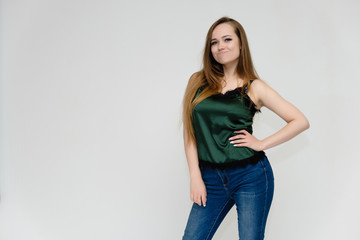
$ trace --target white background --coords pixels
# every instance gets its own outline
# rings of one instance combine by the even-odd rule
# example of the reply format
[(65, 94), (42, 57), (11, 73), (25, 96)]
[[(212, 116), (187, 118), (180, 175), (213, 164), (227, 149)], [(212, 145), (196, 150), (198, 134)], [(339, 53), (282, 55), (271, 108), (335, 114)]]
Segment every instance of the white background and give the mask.
[[(200, 69), (206, 34), (212, 23), (222, 16), (232, 17), (242, 24), (247, 34), (255, 66), (261, 78), (288, 100), (298, 107), (309, 119), (311, 128), (291, 141), (266, 151), (275, 173), (275, 194), (266, 229), (266, 240), (279, 240), (360, 239), (359, 219), (360, 207), (359, 139), (360, 27), (360, 2), (355, 0), (311, 1), (212, 1), (180, 1), (56, 0), (1, 0), (1, 87), (0, 240), (158, 239), (181, 239), (191, 206), (189, 191), (189, 175), (183, 147), (181, 121), (181, 102), (189, 76)], [(283, 127), (284, 121), (264, 108), (255, 118), (254, 133), (259, 139), (265, 137)], [(234, 206), (216, 233), (214, 239), (237, 239), (237, 218)]]

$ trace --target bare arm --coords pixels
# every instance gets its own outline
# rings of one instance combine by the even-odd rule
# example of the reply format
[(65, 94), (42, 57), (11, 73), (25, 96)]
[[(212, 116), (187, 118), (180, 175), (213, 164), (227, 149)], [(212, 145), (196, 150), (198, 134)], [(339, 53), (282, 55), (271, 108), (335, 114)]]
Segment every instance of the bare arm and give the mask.
[(278, 145), (289, 140), (310, 127), (309, 123), (306, 117), (293, 105), (280, 96), (280, 95), (261, 80), (255, 80), (252, 84), (249, 92), (249, 96), (256, 104), (258, 108), (264, 106), (271, 110), (288, 123), (283, 128), (266, 138), (262, 140), (257, 139), (246, 131), (245, 130), (235, 131), (237, 133), (242, 133), (229, 139), (237, 147), (249, 147), (257, 151), (265, 150)]
[(202, 178), (200, 169), (198, 163), (198, 156), (197, 151), (196, 144), (194, 141), (190, 141), (186, 133), (185, 128), (184, 129), (183, 134), (184, 138), (184, 142), (185, 152), (188, 164), (190, 175), (191, 184), (190, 187), (190, 196), (191, 200), (201, 206), (201, 204), (206, 205), (206, 188)]
[(184, 138), (184, 142), (185, 152), (188, 164), (190, 175), (191, 178), (197, 178), (201, 177), (201, 173), (198, 164), (198, 159), (197, 150), (195, 142), (189, 140), (189, 139), (184, 128), (183, 134)]

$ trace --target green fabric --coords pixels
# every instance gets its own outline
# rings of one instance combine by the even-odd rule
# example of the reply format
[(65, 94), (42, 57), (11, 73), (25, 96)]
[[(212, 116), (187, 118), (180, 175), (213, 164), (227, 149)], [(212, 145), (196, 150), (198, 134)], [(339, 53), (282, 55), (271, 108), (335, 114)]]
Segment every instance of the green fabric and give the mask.
[[(240, 93), (241, 87), (229, 91), (224, 94), (220, 93), (209, 97), (205, 99), (196, 105), (192, 113), (192, 121), (195, 133), (199, 160), (201, 160), (213, 163), (226, 163), (250, 158), (257, 152), (247, 147), (234, 147), (227, 138), (238, 134), (233, 131), (245, 129), (252, 134), (253, 117), (257, 110), (255, 108), (250, 98), (246, 95), (242, 97)], [(203, 87), (200, 87), (197, 91), (195, 97), (199, 95)]]

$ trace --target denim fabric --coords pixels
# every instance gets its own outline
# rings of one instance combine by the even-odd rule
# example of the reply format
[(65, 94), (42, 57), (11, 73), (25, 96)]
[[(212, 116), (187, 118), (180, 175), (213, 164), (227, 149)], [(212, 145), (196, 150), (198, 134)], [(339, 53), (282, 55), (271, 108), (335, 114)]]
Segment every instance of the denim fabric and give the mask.
[(235, 203), (237, 209), (239, 238), (242, 240), (259, 240), (264, 239), (264, 233), (267, 218), (273, 197), (274, 187), (274, 178), (271, 166), (266, 156), (253, 164), (249, 164), (243, 167), (222, 170), (205, 167), (200, 168), (207, 192), (207, 198), (206, 207), (193, 203), (182, 240), (207, 240), (212, 238), (220, 224)]

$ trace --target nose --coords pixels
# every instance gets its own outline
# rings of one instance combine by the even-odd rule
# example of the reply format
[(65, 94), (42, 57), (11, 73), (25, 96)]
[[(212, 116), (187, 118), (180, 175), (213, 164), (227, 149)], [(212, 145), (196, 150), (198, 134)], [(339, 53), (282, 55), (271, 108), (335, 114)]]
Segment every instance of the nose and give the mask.
[(223, 43), (220, 41), (219, 40), (218, 46), (218, 50), (223, 50), (224, 48)]

